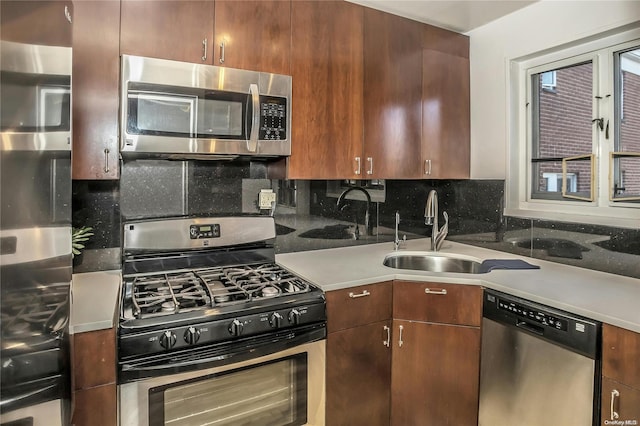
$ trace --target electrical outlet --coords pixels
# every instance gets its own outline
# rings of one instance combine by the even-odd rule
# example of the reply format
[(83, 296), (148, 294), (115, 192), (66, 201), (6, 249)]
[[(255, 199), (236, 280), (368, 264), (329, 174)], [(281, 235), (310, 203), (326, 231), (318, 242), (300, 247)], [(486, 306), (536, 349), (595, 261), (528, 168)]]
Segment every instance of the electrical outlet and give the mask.
[(260, 209), (272, 209), (272, 203), (276, 203), (276, 194), (270, 189), (262, 189), (259, 194), (259, 198), (258, 203)]

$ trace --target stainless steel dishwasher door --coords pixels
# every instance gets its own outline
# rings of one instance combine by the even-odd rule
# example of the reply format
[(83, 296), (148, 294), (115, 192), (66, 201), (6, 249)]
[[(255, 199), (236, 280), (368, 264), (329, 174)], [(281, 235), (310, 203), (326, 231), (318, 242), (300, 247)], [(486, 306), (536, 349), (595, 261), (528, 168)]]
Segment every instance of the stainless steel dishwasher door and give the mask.
[(479, 426), (542, 426), (551, 425), (574, 426), (589, 426), (593, 424), (594, 391), (594, 378), (596, 374), (596, 361), (587, 357), (526, 333), (516, 328), (504, 325), (483, 317), (482, 332)]

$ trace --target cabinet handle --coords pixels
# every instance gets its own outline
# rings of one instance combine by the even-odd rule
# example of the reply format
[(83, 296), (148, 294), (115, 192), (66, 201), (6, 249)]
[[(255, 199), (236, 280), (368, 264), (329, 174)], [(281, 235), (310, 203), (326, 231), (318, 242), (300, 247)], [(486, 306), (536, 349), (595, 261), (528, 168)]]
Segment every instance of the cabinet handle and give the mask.
[(614, 389), (611, 392), (610, 413), (610, 418), (611, 420), (615, 420), (619, 418), (619, 414), (615, 411), (614, 410), (614, 406), (615, 398), (620, 396), (620, 394), (618, 390)]
[(373, 173), (373, 158), (371, 157), (367, 157), (367, 161), (369, 162), (369, 169), (367, 170), (367, 174), (370, 175), (374, 174)]
[(362, 174), (361, 173), (361, 157), (355, 157), (355, 160), (357, 164), (357, 169), (355, 170), (355, 174), (358, 175)]
[(383, 345), (388, 348), (390, 347), (390, 342), (391, 336), (390, 331), (390, 327), (389, 327), (385, 325), (383, 329), (386, 331), (387, 335), (387, 339), (383, 341)]
[(109, 173), (110, 170), (109, 165), (109, 160), (108, 156), (110, 152), (109, 148), (105, 148), (104, 150), (105, 160), (104, 167), (104, 171), (105, 173)]
[(356, 294), (352, 292), (349, 293), (349, 297), (352, 298), (356, 298), (365, 297), (370, 295), (370, 292), (366, 290), (363, 290), (362, 293), (358, 294)]
[(65, 5), (64, 9), (64, 13), (66, 20), (70, 23), (72, 23), (72, 17), (69, 8), (69, 6)]
[(203, 52), (202, 61), (206, 61), (207, 59), (207, 53), (208, 49), (207, 47), (208, 43), (208, 39), (206, 38), (204, 38), (202, 42), (202, 43)]
[(402, 338), (403, 332), (403, 327), (401, 324), (399, 327), (399, 339), (398, 343), (399, 347), (402, 347), (403, 343), (403, 336)]
[(425, 175), (431, 175), (432, 171), (432, 162), (429, 158), (428, 160), (425, 160)]
[(219, 46), (220, 48), (220, 56), (219, 60), (220, 64), (223, 64), (225, 61), (225, 40), (221, 41), (221, 42)]
[(447, 290), (445, 289), (435, 289), (425, 288), (425, 293), (428, 294), (441, 295), (445, 295), (447, 294)]

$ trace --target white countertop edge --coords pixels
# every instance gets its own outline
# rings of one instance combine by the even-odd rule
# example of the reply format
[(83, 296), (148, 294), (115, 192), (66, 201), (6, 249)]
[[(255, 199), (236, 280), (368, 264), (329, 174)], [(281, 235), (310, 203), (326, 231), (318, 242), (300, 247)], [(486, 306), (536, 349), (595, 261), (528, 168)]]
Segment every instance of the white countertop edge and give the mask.
[[(276, 262), (326, 291), (331, 291), (386, 281), (399, 280), (478, 285), (598, 321), (640, 333), (640, 310), (634, 307), (640, 300), (640, 279), (571, 266), (453, 242), (447, 241), (442, 254), (457, 254), (474, 257), (481, 261), (488, 259), (521, 259), (542, 269), (520, 270), (496, 270), (483, 274), (433, 273), (420, 271), (394, 270), (381, 264), (385, 256), (394, 252), (391, 244), (385, 243), (301, 252), (276, 254)], [(405, 251), (427, 251), (429, 239), (409, 240)], [(615, 308), (626, 305), (626, 309)]]

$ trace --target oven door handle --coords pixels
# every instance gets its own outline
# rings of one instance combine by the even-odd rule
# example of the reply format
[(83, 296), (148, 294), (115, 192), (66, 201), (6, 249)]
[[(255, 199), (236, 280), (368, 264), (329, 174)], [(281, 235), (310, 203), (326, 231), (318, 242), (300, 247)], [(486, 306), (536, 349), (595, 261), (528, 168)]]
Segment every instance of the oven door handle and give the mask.
[(41, 395), (46, 395), (50, 393), (55, 390), (58, 386), (57, 384), (51, 384), (46, 386), (39, 388), (33, 391), (18, 395), (17, 396), (0, 401), (0, 407), (2, 407), (2, 412), (11, 410), (7, 408), (26, 400), (30, 400), (38, 397)]

